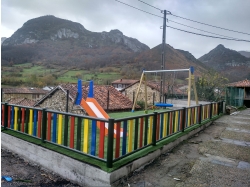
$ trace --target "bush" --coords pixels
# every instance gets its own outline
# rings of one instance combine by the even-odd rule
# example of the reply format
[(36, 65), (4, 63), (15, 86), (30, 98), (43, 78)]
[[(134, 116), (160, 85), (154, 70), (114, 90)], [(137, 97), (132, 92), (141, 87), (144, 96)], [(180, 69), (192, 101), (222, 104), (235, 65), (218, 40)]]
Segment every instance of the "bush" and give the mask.
[(141, 107), (141, 109), (143, 109), (145, 108), (145, 102), (143, 101), (137, 101), (137, 103), (135, 103)]

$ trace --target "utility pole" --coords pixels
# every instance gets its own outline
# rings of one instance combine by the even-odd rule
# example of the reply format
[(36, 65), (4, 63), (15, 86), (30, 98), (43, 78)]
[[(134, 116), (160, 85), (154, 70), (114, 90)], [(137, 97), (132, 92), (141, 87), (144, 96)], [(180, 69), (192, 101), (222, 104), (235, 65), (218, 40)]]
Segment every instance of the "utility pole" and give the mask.
[[(162, 44), (162, 52), (161, 57), (162, 55), (161, 59), (162, 61), (161, 68), (163, 70), (165, 70), (165, 48), (166, 40), (165, 42), (166, 36), (166, 17), (167, 11), (165, 10), (162, 12), (164, 13), (163, 26)], [(163, 71), (161, 74), (161, 78), (160, 93), (160, 102), (164, 102), (164, 98), (165, 86), (165, 74)]]

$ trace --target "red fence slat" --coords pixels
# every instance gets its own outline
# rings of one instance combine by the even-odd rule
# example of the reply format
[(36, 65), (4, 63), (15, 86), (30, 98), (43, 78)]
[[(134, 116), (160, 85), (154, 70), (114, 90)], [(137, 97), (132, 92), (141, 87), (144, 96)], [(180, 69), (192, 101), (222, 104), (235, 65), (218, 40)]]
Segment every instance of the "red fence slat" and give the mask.
[[(99, 156), (100, 158), (104, 158), (104, 144), (105, 130), (105, 123), (103, 122), (99, 122), (99, 121), (96, 123), (100, 123), (100, 131), (99, 146)], [(119, 133), (120, 132), (116, 133), (119, 134)]]
[(48, 122), (47, 131), (47, 140), (50, 141), (51, 141), (51, 113), (50, 114), (49, 112), (47, 117), (48, 119), (47, 124)]
[(74, 133), (75, 121), (75, 117), (71, 116), (70, 129), (70, 148), (72, 148), (73, 150), (74, 146)]
[(118, 158), (120, 155), (120, 133), (121, 127), (120, 126), (120, 122), (117, 122), (116, 127), (116, 139), (115, 154), (115, 158)]

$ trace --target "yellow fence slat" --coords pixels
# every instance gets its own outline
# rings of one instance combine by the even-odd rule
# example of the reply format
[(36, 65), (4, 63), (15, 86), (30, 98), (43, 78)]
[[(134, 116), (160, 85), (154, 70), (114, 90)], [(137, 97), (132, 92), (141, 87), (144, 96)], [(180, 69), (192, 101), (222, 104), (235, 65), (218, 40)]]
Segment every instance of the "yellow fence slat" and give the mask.
[(89, 120), (88, 119), (84, 119), (84, 134), (83, 138), (84, 136), (83, 141), (83, 151), (84, 153), (88, 153), (88, 146), (89, 132)]
[(17, 130), (17, 123), (18, 111), (18, 107), (14, 107), (14, 130)]
[(131, 152), (132, 150), (132, 145), (133, 131), (133, 120), (129, 120), (129, 131), (128, 146), (128, 152)]
[(60, 113), (58, 116), (58, 144), (62, 144), (62, 116)]
[(197, 108), (195, 108), (194, 113), (194, 124), (198, 123), (197, 122)]
[(30, 109), (29, 122), (29, 135), (32, 135), (33, 127), (33, 111), (34, 110)]
[(175, 110), (175, 132), (179, 131), (178, 130), (178, 115), (179, 115), (177, 110), (176, 112)]
[(167, 133), (167, 113), (164, 113), (163, 120), (164, 120), (163, 123), (163, 137), (166, 137)]
[(149, 123), (148, 136), (148, 142), (149, 144), (152, 143), (152, 135), (153, 121), (153, 116), (150, 116), (149, 119)]

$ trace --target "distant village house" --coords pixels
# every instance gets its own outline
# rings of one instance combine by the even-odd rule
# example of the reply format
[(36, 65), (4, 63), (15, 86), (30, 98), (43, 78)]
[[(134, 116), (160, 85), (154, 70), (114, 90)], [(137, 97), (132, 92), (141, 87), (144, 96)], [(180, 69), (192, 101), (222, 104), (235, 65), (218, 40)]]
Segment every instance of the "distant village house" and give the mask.
[(40, 88), (22, 87), (21, 88), (17, 87), (15, 88), (2, 88), (2, 92), (3, 96), (2, 95), (3, 101), (4, 102), (8, 102), (13, 99), (23, 99), (25, 98), (30, 100), (37, 101), (41, 99), (48, 91), (44, 90)]
[(117, 80), (112, 82), (111, 85), (115, 88), (120, 91), (121, 90), (129, 86), (130, 85), (135, 83), (139, 81), (139, 80), (124, 79), (119, 79)]

